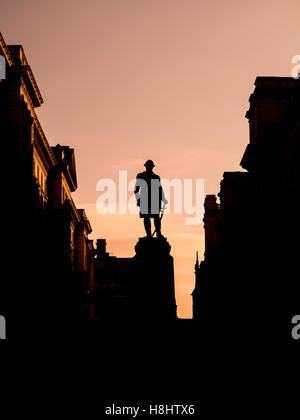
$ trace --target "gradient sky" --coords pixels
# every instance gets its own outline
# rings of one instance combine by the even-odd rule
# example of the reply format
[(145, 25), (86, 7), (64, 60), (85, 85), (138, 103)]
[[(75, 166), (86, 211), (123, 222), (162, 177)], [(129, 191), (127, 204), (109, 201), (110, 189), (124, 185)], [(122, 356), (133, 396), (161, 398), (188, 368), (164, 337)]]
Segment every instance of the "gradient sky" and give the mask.
[[(50, 145), (62, 144), (74, 147), (79, 188), (73, 197), (77, 207), (86, 209), (93, 228), (92, 238), (107, 238), (108, 251), (117, 256), (133, 256), (136, 239), (144, 234), (141, 220), (133, 215), (99, 216), (94, 205), (100, 193), (95, 190), (99, 178), (117, 178), (119, 170), (127, 170), (130, 179), (142, 170), (144, 161), (150, 158), (155, 161), (157, 173), (166, 178), (205, 178), (205, 193), (217, 193), (223, 171), (240, 170), (239, 163), (248, 140), (248, 123), (244, 117), (256, 76), (291, 76), (292, 56), (300, 53), (299, 32), (300, 0), (209, 0), (59, 0), (1, 0), (0, 29), (7, 44), (22, 44), (45, 102), (37, 112)], [(196, 249), (203, 255), (203, 226), (185, 226), (184, 216), (169, 215), (163, 219), (163, 232), (170, 242), (175, 262), (176, 293), (179, 317), (190, 317), (192, 309), (191, 293), (194, 286), (194, 265)]]

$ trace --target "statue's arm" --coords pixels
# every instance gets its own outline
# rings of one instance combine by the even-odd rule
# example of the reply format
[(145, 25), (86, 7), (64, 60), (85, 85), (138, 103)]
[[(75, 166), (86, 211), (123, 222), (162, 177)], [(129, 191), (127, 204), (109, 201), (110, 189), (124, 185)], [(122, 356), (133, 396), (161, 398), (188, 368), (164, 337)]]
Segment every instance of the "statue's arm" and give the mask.
[(168, 204), (168, 201), (165, 196), (163, 188), (160, 182), (160, 193), (161, 199), (164, 204)]
[(137, 203), (138, 206), (140, 203), (140, 187), (139, 178), (137, 175), (135, 187), (134, 190), (134, 192)]

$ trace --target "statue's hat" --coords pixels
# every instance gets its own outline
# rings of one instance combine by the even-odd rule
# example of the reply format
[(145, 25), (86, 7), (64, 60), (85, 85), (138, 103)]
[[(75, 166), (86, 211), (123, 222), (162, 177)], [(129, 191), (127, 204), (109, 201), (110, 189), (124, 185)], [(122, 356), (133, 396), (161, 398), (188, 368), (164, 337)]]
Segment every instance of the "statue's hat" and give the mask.
[(153, 168), (155, 166), (153, 161), (151, 160), (147, 160), (144, 165), (147, 169), (149, 167)]

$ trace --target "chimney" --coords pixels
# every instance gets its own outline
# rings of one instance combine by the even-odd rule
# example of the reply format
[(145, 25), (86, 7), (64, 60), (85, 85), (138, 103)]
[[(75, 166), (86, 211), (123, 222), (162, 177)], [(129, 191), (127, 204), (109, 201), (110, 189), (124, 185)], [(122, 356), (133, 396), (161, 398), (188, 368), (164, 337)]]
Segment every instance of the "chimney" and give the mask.
[(216, 201), (216, 196), (214, 195), (207, 195), (205, 199), (205, 204), (204, 204), (206, 212), (208, 210), (216, 210), (218, 209), (218, 205)]
[(106, 240), (104, 239), (97, 239), (97, 258), (103, 258), (109, 255), (106, 251)]

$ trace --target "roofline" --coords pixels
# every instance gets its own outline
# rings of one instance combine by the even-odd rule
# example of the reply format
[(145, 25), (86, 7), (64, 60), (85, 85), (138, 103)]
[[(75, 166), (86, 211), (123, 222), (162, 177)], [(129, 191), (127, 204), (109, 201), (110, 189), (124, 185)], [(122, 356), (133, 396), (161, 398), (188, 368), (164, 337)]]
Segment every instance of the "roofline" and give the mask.
[[(24, 50), (23, 46), (20, 44), (6, 44), (1, 32), (0, 33), (0, 46), (9, 67), (13, 67), (16, 71), (21, 72), (21, 71), (25, 73), (29, 83), (31, 84), (34, 93), (36, 97), (35, 106), (40, 106), (44, 102), (40, 91), (31, 68), (28, 63)], [(16, 64), (11, 53), (9, 49), (11, 47), (16, 47), (21, 49), (26, 64), (21, 66)]]
[[(29, 86), (31, 85), (32, 89), (33, 92), (36, 97), (36, 99), (34, 102), (35, 107), (37, 107), (43, 104), (43, 99), (32, 71), (31, 67), (28, 65), (24, 65), (20, 66), (13, 66), (13, 69), (18, 73), (23, 77), (23, 79), (25, 74), (27, 80), (28, 78)], [(25, 82), (26, 84), (26, 79)]]
[(296, 84), (300, 82), (300, 79), (296, 79), (290, 76), (288, 77), (267, 76), (257, 76), (254, 83), (255, 87), (258, 88), (262, 86), (266, 87), (265, 84), (269, 84), (273, 87), (274, 84), (279, 85), (283, 83), (284, 87), (289, 87), (289, 84), (292, 88)]
[(6, 44), (2, 35), (0, 31), (0, 45), (3, 51), (5, 58), (7, 62), (10, 67), (14, 65), (14, 62), (11, 54), (9, 50), (7, 45)]
[(14, 63), (15, 67), (17, 71), (25, 71), (30, 82), (32, 86), (34, 92), (36, 96), (37, 100), (36, 106), (39, 106), (44, 102), (40, 91), (31, 68), (28, 62), (23, 46), (20, 44), (11, 44), (7, 45), (8, 50), (11, 46), (11, 48), (20, 48), (22, 51), (23, 58), (25, 62), (25, 64), (20, 66), (18, 63)]
[(92, 228), (90, 222), (87, 217), (85, 210), (86, 209), (77, 209), (82, 219), (82, 223), (86, 225), (87, 229), (87, 233), (90, 234), (92, 232)]

